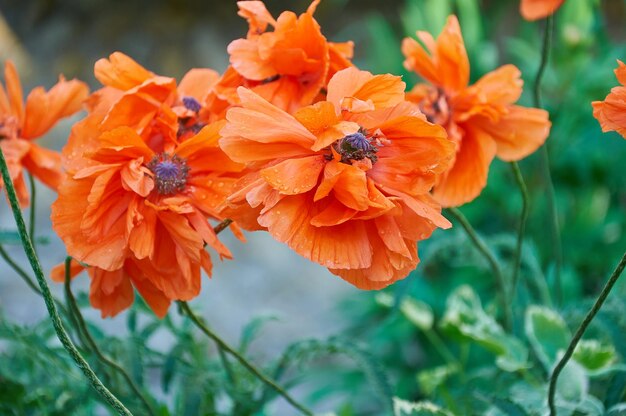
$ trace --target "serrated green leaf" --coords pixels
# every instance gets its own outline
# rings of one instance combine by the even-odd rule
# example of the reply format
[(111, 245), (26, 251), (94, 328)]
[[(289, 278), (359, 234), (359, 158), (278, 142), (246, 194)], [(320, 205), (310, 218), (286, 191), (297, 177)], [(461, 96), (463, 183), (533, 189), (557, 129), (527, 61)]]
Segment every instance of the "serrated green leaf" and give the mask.
[(444, 330), (454, 335), (476, 342), (497, 356), (496, 365), (503, 370), (513, 372), (527, 367), (528, 350), (520, 340), (506, 333), (493, 317), (485, 312), (477, 295), (470, 286), (465, 285), (459, 287), (449, 296), (445, 313), (441, 321), (441, 325)]
[(580, 364), (587, 370), (591, 372), (599, 371), (608, 368), (616, 359), (616, 352), (613, 345), (602, 344), (596, 340), (581, 340), (576, 347), (572, 358)]
[(400, 309), (401, 313), (412, 323), (417, 327), (423, 331), (431, 330), (434, 320), (434, 315), (431, 307), (423, 302), (407, 297), (401, 302)]
[(407, 401), (394, 397), (393, 402), (394, 416), (453, 416), (452, 413), (428, 401), (412, 402)]
[(526, 310), (525, 321), (525, 333), (535, 353), (546, 369), (549, 370), (553, 367), (559, 352), (567, 348), (571, 338), (571, 333), (562, 317), (556, 312), (546, 307), (540, 306), (531, 306)]
[(584, 368), (581, 365), (574, 361), (570, 360), (561, 373), (556, 385), (556, 393), (564, 400), (571, 403), (580, 403), (587, 394), (589, 387), (589, 381)]
[(610, 408), (605, 415), (610, 416), (626, 416), (626, 403), (618, 403)]

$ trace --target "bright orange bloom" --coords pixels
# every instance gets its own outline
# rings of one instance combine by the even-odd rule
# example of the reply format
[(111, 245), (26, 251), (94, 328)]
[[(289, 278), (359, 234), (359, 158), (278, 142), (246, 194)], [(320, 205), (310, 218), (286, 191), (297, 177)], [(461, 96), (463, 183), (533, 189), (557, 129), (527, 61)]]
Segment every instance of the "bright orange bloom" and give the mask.
[(556, 12), (566, 0), (521, 0), (520, 8), (520, 12), (523, 18), (530, 21), (533, 21), (545, 18)]
[[(262, 1), (238, 1), (239, 15), (247, 19), (249, 24), (249, 30), (246, 38), (233, 41), (228, 47), (231, 65), (227, 70), (215, 90), (218, 97), (232, 104), (238, 104), (237, 87), (245, 86), (280, 108), (290, 112), (314, 102), (332, 75), (339, 70), (352, 66), (349, 60), (352, 56), (353, 42), (331, 43), (322, 35), (319, 25), (312, 16), (320, 0), (314, 0), (305, 13), (298, 16), (292, 12), (283, 12), (276, 20), (270, 15)], [(272, 26), (274, 30), (270, 32), (266, 31), (268, 26)]]
[(592, 103), (594, 116), (600, 123), (603, 132), (616, 131), (626, 139), (626, 65), (622, 62), (618, 60), (618, 68), (614, 71), (618, 80), (622, 86), (614, 87), (604, 101), (597, 101)]
[(489, 167), (495, 156), (506, 161), (515, 161), (526, 157), (542, 145), (548, 136), (551, 124), (546, 111), (513, 105), (521, 97), (523, 83), (520, 77), (520, 72), (514, 65), (505, 65), (486, 75), (469, 87), (469, 63), (459, 25), (455, 16), (450, 16), (444, 29), (436, 41), (429, 33), (418, 31), (417, 36), (426, 45), (427, 51), (416, 41), (410, 38), (403, 39), (402, 50), (406, 58), (404, 64), (407, 69), (415, 71), (430, 84), (418, 84), (406, 98), (415, 102), (430, 121), (445, 127), (451, 140), (457, 145), (456, 158), (450, 169), (440, 176), (434, 189), (434, 196), (445, 207), (458, 206), (475, 199), (486, 185)]
[(201, 102), (218, 76), (209, 70), (191, 70), (177, 88), (175, 79), (153, 75), (126, 56), (118, 53), (96, 63), (96, 76), (107, 86), (93, 94), (89, 102), (90, 115), (73, 127), (68, 144), (63, 150), (66, 178), (59, 189), (59, 197), (52, 207), (53, 228), (63, 240), (70, 255), (77, 260), (90, 266), (92, 305), (102, 310), (102, 316), (112, 316), (132, 303), (132, 289), (133, 285), (160, 317), (165, 313), (170, 299), (189, 300), (200, 292), (201, 267), (210, 275), (212, 261), (203, 246), (208, 245), (222, 257), (231, 258), (230, 252), (218, 239), (207, 219), (222, 220), (217, 208), (230, 192), (244, 166), (231, 161), (218, 147), (219, 132), (225, 121), (206, 123)]
[(12, 62), (8, 60), (5, 64), (5, 76), (6, 90), (0, 83), (0, 145), (6, 159), (10, 175), (16, 189), (18, 198), (22, 207), (29, 206), (29, 195), (23, 176), (23, 168), (51, 188), (56, 190), (62, 178), (60, 153), (42, 148), (32, 142), (42, 136), (47, 132), (61, 119), (72, 115), (78, 111), (88, 94), (88, 87), (82, 82), (75, 80), (66, 81), (61, 75), (58, 83), (47, 92), (40, 86), (31, 91), (24, 106), (22, 88), (18, 74)]
[(231, 108), (227, 114), (228, 123), (222, 130), (221, 148), (235, 161), (247, 164), (253, 172), (241, 180), (241, 189), (228, 199), (232, 205), (242, 204), (256, 209), (258, 225), (301, 255), (328, 268), (333, 273), (362, 289), (380, 289), (406, 276), (418, 263), (416, 241), (427, 238), (436, 227), (448, 228), (450, 224), (440, 213), (440, 208), (429, 194), (437, 175), (447, 169), (454, 149), (443, 128), (426, 122), (415, 105), (404, 101), (404, 84), (398, 76), (373, 74), (350, 67), (337, 73), (329, 82), (327, 100), (303, 108), (291, 115), (270, 103), (249, 89), (239, 88), (241, 107)]

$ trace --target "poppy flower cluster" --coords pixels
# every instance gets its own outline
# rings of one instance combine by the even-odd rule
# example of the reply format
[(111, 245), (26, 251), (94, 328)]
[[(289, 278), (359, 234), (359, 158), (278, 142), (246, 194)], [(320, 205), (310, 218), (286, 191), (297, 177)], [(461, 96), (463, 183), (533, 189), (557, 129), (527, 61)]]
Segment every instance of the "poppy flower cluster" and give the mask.
[[(442, 207), (458, 206), (476, 198), (486, 184), (490, 164), (496, 156), (506, 161), (518, 160), (534, 152), (547, 139), (550, 128), (547, 111), (515, 105), (523, 90), (519, 69), (506, 64), (469, 85), (469, 63), (459, 23), (452, 15), (437, 40), (425, 32), (417, 32), (420, 42), (407, 38), (402, 45), (407, 69), (414, 71), (426, 81), (407, 92), (402, 78), (389, 74), (374, 75), (351, 64), (353, 42), (332, 43), (324, 36), (314, 14), (320, 0), (314, 0), (304, 13), (283, 12), (275, 19), (260, 1), (238, 1), (239, 15), (248, 21), (248, 33), (228, 45), (230, 64), (222, 75), (211, 69), (192, 68), (178, 83), (174, 78), (156, 75), (119, 51), (96, 63), (94, 73), (102, 87), (89, 95), (83, 83), (63, 80), (47, 93), (39, 88), (31, 92), (24, 110), (16, 71), (9, 62), (5, 76), (8, 94), (0, 87), (0, 143), (23, 204), (28, 202), (21, 173), (23, 167), (59, 192), (52, 209), (52, 224), (72, 258), (71, 277), (86, 269), (91, 279), (90, 301), (105, 316), (113, 316), (130, 306), (137, 291), (158, 316), (165, 316), (172, 300), (189, 300), (200, 294), (202, 269), (211, 276), (212, 260), (208, 250), (221, 259), (233, 258), (229, 250), (218, 238), (213, 226), (229, 218), (233, 234), (244, 241), (241, 229), (265, 231), (301, 255), (329, 269), (334, 274), (362, 289), (379, 289), (407, 276), (419, 263), (417, 244), (438, 229), (452, 226), (442, 214)], [(76, 112), (82, 103), (88, 114), (73, 127), (61, 155), (37, 147), (30, 140), (43, 134), (60, 118)], [(605, 128), (623, 132), (624, 87), (616, 87), (604, 103), (594, 103), (594, 112)], [(52, 271), (53, 280), (63, 281), (65, 269), (60, 265)], [(620, 63), (617, 80), (626, 85), (624, 65)]]

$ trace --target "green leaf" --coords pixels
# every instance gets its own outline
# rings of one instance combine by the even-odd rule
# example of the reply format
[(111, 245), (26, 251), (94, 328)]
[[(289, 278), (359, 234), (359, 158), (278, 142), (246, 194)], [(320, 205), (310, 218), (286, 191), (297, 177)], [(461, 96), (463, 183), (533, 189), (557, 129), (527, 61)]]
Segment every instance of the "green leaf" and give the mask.
[(618, 403), (610, 408), (605, 415), (610, 416), (626, 416), (626, 403)]
[(400, 311), (410, 322), (423, 331), (431, 330), (434, 320), (434, 315), (431, 307), (425, 303), (411, 298), (405, 298), (400, 305)]
[(457, 374), (459, 370), (456, 365), (445, 365), (421, 371), (417, 375), (417, 379), (420, 389), (425, 395), (430, 396), (441, 386), (447, 381), (450, 376)]
[(558, 352), (567, 348), (571, 338), (571, 333), (562, 317), (556, 312), (546, 307), (540, 306), (531, 306), (526, 310), (525, 323), (525, 332), (529, 341), (537, 356), (544, 366), (545, 370), (551, 370), (556, 360)]
[(602, 344), (596, 340), (581, 340), (574, 351), (573, 358), (587, 370), (591, 372), (596, 372), (607, 368), (617, 359), (615, 348), (611, 345)]
[(561, 373), (556, 385), (556, 393), (564, 400), (571, 403), (580, 403), (587, 394), (589, 387), (589, 381), (584, 368), (576, 362), (570, 360)]
[(528, 367), (528, 350), (521, 341), (514, 337), (505, 333), (503, 329), (494, 318), (485, 312), (477, 295), (470, 286), (464, 285), (456, 289), (448, 298), (446, 311), (440, 325), (444, 330), (454, 335), (476, 342), (497, 356), (496, 365), (503, 370), (511, 372)]
[(453, 414), (447, 410), (443, 409), (432, 403), (427, 401), (417, 402), (410, 402), (394, 397), (393, 402), (394, 416), (427, 416), (431, 415), (438, 416), (453, 416)]
[(528, 414), (523, 408), (523, 407), (517, 404), (510, 400), (496, 397), (492, 397), (491, 400), (494, 406), (504, 414), (510, 416), (527, 416)]

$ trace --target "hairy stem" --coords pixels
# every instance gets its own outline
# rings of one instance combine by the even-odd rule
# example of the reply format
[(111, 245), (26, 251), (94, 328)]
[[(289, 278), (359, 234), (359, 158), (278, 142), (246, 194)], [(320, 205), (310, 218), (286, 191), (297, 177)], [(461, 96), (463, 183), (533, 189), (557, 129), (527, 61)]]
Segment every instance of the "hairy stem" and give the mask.
[(526, 223), (529, 211), (529, 200), (528, 191), (521, 171), (517, 162), (511, 162), (510, 166), (512, 170), (522, 198), (522, 208), (520, 216), (518, 232), (516, 249), (514, 258), (514, 262), (511, 281), (511, 292), (509, 298), (513, 304), (515, 300), (520, 270), (523, 245)]
[(506, 329), (510, 329), (512, 323), (511, 310), (507, 300), (507, 289), (504, 278), (495, 256), (484, 242), (478, 235), (465, 216), (456, 208), (448, 208), (448, 212), (452, 215), (465, 231), (474, 245), (487, 261), (490, 266), (500, 293), (500, 301), (504, 316), (504, 326)]
[(79, 330), (90, 349), (92, 350), (100, 362), (118, 372), (125, 380), (133, 392), (140, 400), (147, 413), (152, 416), (156, 415), (149, 403), (131, 377), (121, 365), (104, 355), (101, 351), (91, 335), (73, 294), (71, 288), (70, 266), (72, 258), (68, 256), (65, 261), (65, 292), (68, 304)]
[(36, 214), (36, 186), (33, 175), (29, 173), (28, 177), (29, 181), (31, 194), (31, 198), (29, 216), (29, 235), (32, 241), (33, 247), (36, 252), (35, 236)]
[(186, 302), (182, 301), (177, 301), (182, 310), (201, 331), (216, 343), (221, 349), (234, 357), (242, 365), (256, 377), (275, 391), (280, 395), (295, 408), (299, 410), (302, 414), (312, 416), (313, 412), (298, 402), (286, 391), (275, 382), (265, 375), (251, 363), (244, 358), (241, 354), (231, 347), (216, 334), (207, 327), (194, 313)]
[(0, 169), (8, 197), (23, 247), (33, 270), (38, 283), (53, 325), (59, 340), (93, 387), (120, 415), (127, 416), (132, 414), (104, 385), (90, 367), (71, 340), (63, 325), (61, 320), (38, 258), (35, 252), (22, 215), (14, 186), (10, 176), (4, 153), (0, 147)]
[[(551, 235), (551, 239), (553, 247), (553, 255), (555, 264), (554, 285), (555, 301), (558, 306), (561, 302), (561, 290), (562, 247), (561, 242), (558, 209), (556, 204), (555, 191), (550, 168), (549, 152), (545, 143), (540, 150), (541, 164), (541, 168), (546, 188), (546, 194), (550, 217)], [(552, 15), (547, 17), (545, 24), (540, 65), (537, 71), (535, 79), (533, 93), (534, 105), (537, 109), (542, 107), (541, 90), (541, 83), (550, 55), (552, 36), (554, 29), (554, 18)]]
[(565, 353), (555, 367), (550, 377), (548, 395), (548, 402), (551, 416), (556, 416), (555, 395), (558, 378), (560, 374), (573, 354), (577, 345), (587, 328), (601, 308), (606, 299), (626, 266), (626, 254), (625, 252), (619, 263), (607, 282), (602, 291), (590, 310), (585, 317), (571, 340), (569, 345)]

